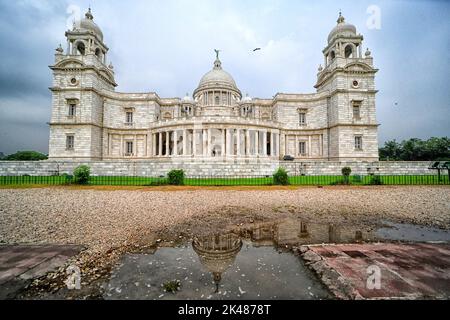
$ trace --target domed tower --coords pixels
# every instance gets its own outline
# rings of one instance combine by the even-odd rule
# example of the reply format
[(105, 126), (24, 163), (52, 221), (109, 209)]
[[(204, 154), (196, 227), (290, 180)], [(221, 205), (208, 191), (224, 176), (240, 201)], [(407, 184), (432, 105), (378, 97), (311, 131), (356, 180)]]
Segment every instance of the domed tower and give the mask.
[(201, 263), (208, 271), (212, 273), (216, 288), (216, 293), (218, 292), (219, 286), (222, 279), (222, 274), (233, 265), (236, 258), (242, 247), (242, 240), (236, 235), (232, 233), (227, 233), (229, 234), (216, 235), (204, 237), (196, 237), (193, 241), (193, 249), (198, 255)]
[(202, 115), (229, 115), (230, 113), (242, 98), (241, 92), (238, 88), (233, 78), (229, 73), (222, 69), (222, 64), (219, 58), (219, 51), (215, 49), (216, 53), (216, 59), (214, 62), (213, 69), (207, 73), (202, 77), (198, 86), (193, 95), (195, 100), (203, 110)]
[(76, 159), (97, 160), (102, 158), (103, 99), (102, 91), (114, 91), (116, 86), (112, 64), (107, 65), (107, 59), (108, 47), (105, 45), (102, 32), (95, 22), (90, 7), (83, 19), (74, 23), (73, 29), (66, 32), (67, 48), (65, 53), (61, 45), (56, 49), (54, 65), (50, 67), (53, 72), (52, 97), (52, 115), (50, 125), (49, 157), (53, 159)]
[(324, 67), (320, 66), (315, 87), (319, 93), (328, 92), (327, 110), (328, 116), (328, 148), (329, 160), (343, 160), (378, 161), (378, 145), (377, 130), (378, 126), (376, 118), (375, 101), (376, 92), (375, 85), (375, 75), (378, 71), (373, 65), (373, 59), (369, 50), (362, 54), (363, 36), (358, 34), (355, 26), (346, 22), (344, 17), (339, 13), (337, 24), (329, 33), (327, 45), (323, 51), (324, 59)]

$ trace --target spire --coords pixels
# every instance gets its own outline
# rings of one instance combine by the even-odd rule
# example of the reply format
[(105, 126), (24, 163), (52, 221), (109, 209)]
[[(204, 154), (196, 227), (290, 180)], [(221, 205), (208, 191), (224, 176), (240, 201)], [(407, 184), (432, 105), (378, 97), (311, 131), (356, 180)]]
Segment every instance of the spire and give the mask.
[(345, 22), (345, 18), (342, 16), (342, 12), (340, 10), (339, 12), (339, 16), (337, 22), (339, 24), (343, 23)]
[(93, 16), (91, 10), (91, 9), (89, 6), (88, 11), (85, 15), (86, 18), (90, 20), (93, 20)]

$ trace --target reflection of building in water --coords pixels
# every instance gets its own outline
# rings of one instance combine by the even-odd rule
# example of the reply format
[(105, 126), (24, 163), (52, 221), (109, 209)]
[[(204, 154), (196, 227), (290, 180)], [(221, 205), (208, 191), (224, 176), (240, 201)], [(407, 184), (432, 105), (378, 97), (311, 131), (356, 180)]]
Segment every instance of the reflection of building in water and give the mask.
[(273, 222), (252, 225), (245, 233), (249, 236), (256, 246), (279, 245), (277, 246), (304, 244), (334, 243), (347, 242), (357, 242), (375, 238), (371, 231), (363, 230), (360, 227), (344, 225), (333, 225), (313, 223), (306, 223), (299, 220), (287, 219), (280, 222), (273, 223)]
[(242, 245), (242, 241), (236, 234), (228, 233), (229, 234), (215, 235), (207, 237), (195, 237), (193, 243), (193, 249), (198, 255), (202, 264), (213, 274), (217, 293), (222, 275), (234, 262), (237, 255), (241, 249)]

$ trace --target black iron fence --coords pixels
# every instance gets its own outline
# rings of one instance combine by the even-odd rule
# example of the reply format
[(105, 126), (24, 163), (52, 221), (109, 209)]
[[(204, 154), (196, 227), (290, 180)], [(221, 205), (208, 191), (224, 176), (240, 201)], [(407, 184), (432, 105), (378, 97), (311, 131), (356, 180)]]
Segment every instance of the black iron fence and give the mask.
[[(449, 185), (450, 181), (448, 176), (430, 175), (365, 175), (367, 176), (353, 175), (348, 177), (327, 175), (321, 176), (289, 176), (289, 185), (347, 185), (345, 184), (354, 185)], [(274, 181), (272, 176), (268, 175), (266, 176), (189, 176), (184, 179), (184, 184), (190, 186), (256, 186), (273, 185)], [(168, 184), (167, 178), (163, 176), (157, 177), (121, 176), (90, 176), (88, 185), (123, 186), (155, 186)], [(69, 175), (63, 175), (61, 176), (0, 176), (0, 185), (69, 185), (74, 183), (73, 177)]]

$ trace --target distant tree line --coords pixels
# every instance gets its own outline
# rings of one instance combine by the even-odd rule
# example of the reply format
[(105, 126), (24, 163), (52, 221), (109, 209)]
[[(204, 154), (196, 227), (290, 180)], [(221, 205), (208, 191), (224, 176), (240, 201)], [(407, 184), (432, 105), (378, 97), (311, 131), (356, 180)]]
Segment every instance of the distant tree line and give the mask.
[(0, 160), (7, 161), (37, 161), (44, 160), (48, 159), (48, 156), (39, 152), (33, 151), (20, 151), (13, 154), (7, 156), (3, 156)]
[(385, 142), (384, 146), (379, 149), (380, 160), (393, 161), (450, 161), (450, 139), (446, 137), (439, 138), (433, 137), (431, 139), (425, 140), (414, 138), (400, 142), (400, 143), (395, 140)]

